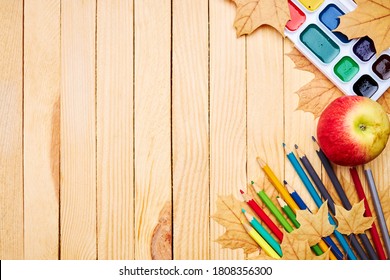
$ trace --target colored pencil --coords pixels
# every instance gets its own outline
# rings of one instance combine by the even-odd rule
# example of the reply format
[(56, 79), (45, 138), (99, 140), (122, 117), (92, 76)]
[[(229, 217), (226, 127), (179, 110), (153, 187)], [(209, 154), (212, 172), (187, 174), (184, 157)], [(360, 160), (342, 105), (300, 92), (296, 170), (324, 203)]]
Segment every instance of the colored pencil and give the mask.
[(283, 233), (282, 232), (263, 210), (255, 201), (255, 200), (241, 190), (240, 191), (245, 201), (258, 216), (267, 226), (274, 234), (279, 241), (282, 241), (283, 237)]
[(286, 180), (283, 180), (284, 184), (287, 190), (290, 194), (291, 196), (297, 204), (300, 210), (301, 209), (305, 209), (306, 205), (297, 192), (288, 184)]
[(300, 227), (300, 223), (296, 220), (296, 216), (292, 210), (281, 197), (277, 196), (276, 198), (281, 208), (287, 216), (291, 221), (296, 228), (298, 228)]
[(314, 201), (318, 208), (322, 205), (322, 201), (308, 177), (292, 151), (288, 149), (285, 143), (283, 143), (284, 150), (288, 159), (292, 165), (302, 182), (310, 194), (310, 195)]
[(279, 256), (283, 256), (281, 248), (279, 244), (271, 235), (260, 223), (255, 217), (251, 215), (244, 209), (242, 209), (242, 211), (248, 221), (252, 226), (269, 245), (277, 252)]
[(282, 197), (290, 207), (293, 211), (294, 211), (300, 208), (298, 206), (293, 199), (283, 186), (276, 176), (272, 170), (263, 160), (258, 157), (257, 156), (257, 161), (269, 180)]
[(364, 170), (368, 184), (371, 194), (375, 211), (377, 215), (378, 220), (380, 229), (381, 229), (382, 235), (387, 255), (390, 259), (390, 239), (388, 230), (385, 218), (383, 212), (379, 197), (377, 191), (375, 182), (372, 173), (371, 169), (368, 168)]
[[(345, 209), (350, 210), (352, 206), (343, 189), (333, 169), (329, 160), (318, 145), (317, 141), (313, 135), (312, 139), (316, 147), (316, 152), (319, 158), (325, 169), (327, 174), (331, 181)], [(375, 251), (366, 234), (358, 234), (358, 235), (368, 254), (371, 259), (379, 259)], [(352, 246), (353, 246), (361, 259), (368, 259), (368, 257), (353, 234), (351, 234), (350, 237)]]
[[(284, 185), (285, 183), (286, 188), (295, 202), (298, 206), (298, 208), (294, 210), (295, 214), (297, 210), (303, 210), (308, 208), (297, 192), (284, 180)], [(326, 251), (328, 248), (324, 241), (322, 239), (319, 243), (311, 247), (314, 252), (318, 255), (320, 255), (324, 252), (322, 251)], [(337, 259), (335, 255), (331, 252), (330, 253), (330, 258), (333, 259)], [(321, 250), (320, 248), (321, 246)]]
[(268, 196), (263, 189), (262, 191), (259, 186), (252, 181), (251, 184), (257, 194), (262, 201), (267, 207), (279, 222), (288, 233), (292, 232), (293, 230), (292, 226), (290, 225), (283, 215)]
[[(351, 167), (350, 169), (350, 173), (354, 183), (359, 199), (364, 201), (365, 211), (364, 216), (367, 217), (372, 217), (372, 213), (369, 205), (362, 185), (356, 168), (355, 167)], [(379, 259), (384, 260), (386, 259), (386, 256), (380, 238), (375, 222), (373, 222), (372, 226), (369, 230), (371, 234), (373, 241), (375, 247), (378, 254)]]
[[(334, 202), (320, 178), (309, 160), (306, 155), (303, 151), (299, 149), (298, 145), (295, 145), (295, 147), (298, 157), (316, 186), (322, 196), (327, 202), (330, 212), (335, 216), (335, 207)], [(356, 256), (353, 252), (344, 236), (335, 229), (335, 235), (340, 244), (346, 253), (349, 259), (356, 260)], [(332, 225), (337, 225), (333, 217), (329, 216), (329, 220)]]
[(245, 229), (254, 241), (271, 257), (276, 258), (274, 259), (279, 259), (281, 258), (273, 248), (260, 236), (252, 226), (243, 223), (243, 225)]
[[(330, 257), (333, 259), (339, 259), (339, 260), (343, 259), (343, 254), (334, 242), (329, 236), (321, 238), (329, 245), (330, 249), (331, 247)], [(301, 201), (303, 201), (300, 204), (301, 210), (305, 210), (307, 209), (310, 213), (311, 211), (301, 198), (298, 193), (296, 193), (296, 197)], [(328, 218), (330, 218), (330, 216), (328, 213)], [(333, 232), (337, 232), (336, 230)], [(288, 186), (287, 182), (286, 183)], [(322, 249), (325, 251), (323, 248)]]

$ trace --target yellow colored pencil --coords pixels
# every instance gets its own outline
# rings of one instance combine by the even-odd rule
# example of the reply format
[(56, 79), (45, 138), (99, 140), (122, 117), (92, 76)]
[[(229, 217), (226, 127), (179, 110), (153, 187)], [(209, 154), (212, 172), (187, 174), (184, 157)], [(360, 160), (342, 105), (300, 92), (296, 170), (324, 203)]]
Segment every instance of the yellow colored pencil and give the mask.
[[(296, 210), (300, 210), (299, 206), (297, 205), (293, 199), (290, 194), (278, 179), (269, 166), (259, 157), (256, 158), (260, 166), (267, 176), (270, 181), (285, 201), (296, 214)], [(323, 240), (320, 240), (318, 244), (318, 245), (324, 253), (328, 248), (329, 248)], [(330, 253), (330, 259), (333, 260), (337, 260), (337, 259), (331, 251)]]
[(257, 156), (257, 160), (260, 166), (267, 176), (269, 180), (277, 190), (282, 197), (285, 201), (295, 213), (299, 208), (298, 206), (291, 196), (280, 181), (278, 179), (270, 167), (262, 160), (258, 157)]
[(273, 248), (259, 235), (253, 227), (247, 224), (243, 223), (243, 225), (245, 229), (251, 237), (266, 253), (268, 255), (273, 258), (278, 259), (280, 259), (281, 258)]

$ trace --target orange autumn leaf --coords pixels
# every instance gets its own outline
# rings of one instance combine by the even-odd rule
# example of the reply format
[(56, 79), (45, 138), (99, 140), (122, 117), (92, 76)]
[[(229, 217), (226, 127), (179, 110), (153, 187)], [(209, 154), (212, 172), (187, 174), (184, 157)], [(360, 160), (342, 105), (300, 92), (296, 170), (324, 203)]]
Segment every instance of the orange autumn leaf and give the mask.
[(330, 248), (320, 256), (316, 256), (312, 251), (307, 240), (297, 240), (295, 235), (284, 232), (284, 236), (283, 240), (281, 244), (281, 248), (283, 253), (282, 260), (329, 260)]
[(274, 27), (280, 34), (284, 36), (284, 29), (287, 22), (290, 18), (290, 14), (287, 0), (232, 0), (237, 5), (237, 11), (234, 26), (236, 28), (237, 36), (241, 36), (247, 34), (251, 34), (255, 30), (262, 25), (268, 25)]
[(294, 47), (291, 52), (286, 55), (295, 63), (295, 68), (304, 71), (310, 72), (314, 74), (314, 78), (308, 83), (299, 89), (296, 93), (299, 97), (299, 101), (298, 106), (296, 109), (312, 113), (315, 118), (319, 117), (328, 104), (329, 104), (338, 97), (342, 96), (343, 94), (336, 86), (305, 57)]
[(336, 213), (335, 217), (338, 223), (337, 229), (340, 233), (348, 235), (353, 234), (357, 234), (364, 233), (367, 229), (371, 228), (372, 224), (376, 218), (372, 217), (365, 217), (364, 215), (365, 209), (363, 200), (358, 203), (352, 206), (351, 210), (347, 210), (339, 205), (335, 205)]
[(296, 240), (307, 241), (311, 247), (316, 244), (320, 241), (322, 237), (328, 236), (334, 232), (334, 226), (329, 223), (328, 216), (328, 206), (325, 201), (316, 214), (312, 214), (307, 210), (297, 210), (297, 220), (301, 225), (298, 229), (294, 230), (291, 234)]
[(256, 243), (247, 233), (242, 225), (241, 221), (245, 220), (241, 210), (245, 206), (244, 202), (240, 201), (231, 195), (229, 196), (219, 196), (217, 200), (217, 211), (212, 217), (214, 220), (226, 228), (226, 232), (216, 240), (223, 248), (238, 249), (240, 248), (244, 250), (244, 253), (250, 254), (259, 251), (259, 247)]
[(349, 39), (363, 37), (367, 35), (374, 41), (377, 53), (380, 53), (384, 50), (390, 47), (390, 0), (355, 0), (357, 7), (355, 10), (340, 17), (340, 24), (336, 30), (343, 33), (348, 36)]

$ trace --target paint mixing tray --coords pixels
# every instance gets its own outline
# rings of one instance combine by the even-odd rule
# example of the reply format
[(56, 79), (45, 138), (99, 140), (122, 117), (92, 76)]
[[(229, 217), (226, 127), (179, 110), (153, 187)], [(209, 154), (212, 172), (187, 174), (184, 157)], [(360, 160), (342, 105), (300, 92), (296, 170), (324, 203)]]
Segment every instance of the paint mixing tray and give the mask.
[(296, 48), (305, 56), (346, 95), (356, 95), (365, 96), (376, 100), (390, 87), (390, 49), (386, 50), (377, 56), (373, 41), (367, 36), (362, 38), (349, 40), (345, 35), (339, 32), (332, 32), (340, 23), (340, 16), (352, 11), (356, 8), (356, 4), (351, 0), (288, 0), (291, 16), (291, 20), (286, 24), (285, 33), (288, 38), (294, 43)]

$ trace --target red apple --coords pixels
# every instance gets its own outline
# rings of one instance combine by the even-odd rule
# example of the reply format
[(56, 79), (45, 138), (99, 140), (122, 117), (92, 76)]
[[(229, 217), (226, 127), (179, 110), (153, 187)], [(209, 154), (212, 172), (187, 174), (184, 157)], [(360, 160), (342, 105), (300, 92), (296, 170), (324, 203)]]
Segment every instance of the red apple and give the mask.
[(382, 152), (386, 145), (390, 134), (390, 125), (388, 115), (380, 104), (366, 97), (356, 96), (343, 96), (336, 99), (327, 106), (320, 116), (317, 127), (317, 140), (320, 147), (330, 161), (336, 164), (344, 166), (355, 166), (367, 163), (374, 159)]

